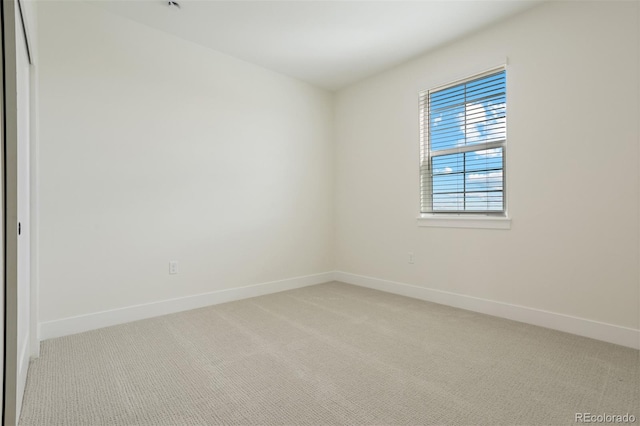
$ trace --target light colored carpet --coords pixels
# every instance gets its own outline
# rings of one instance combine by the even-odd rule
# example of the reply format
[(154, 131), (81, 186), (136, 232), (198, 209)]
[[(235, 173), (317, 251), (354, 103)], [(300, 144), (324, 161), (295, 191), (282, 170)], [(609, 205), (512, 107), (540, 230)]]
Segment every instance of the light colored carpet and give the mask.
[(488, 316), (349, 285), (334, 282), (44, 341), (41, 357), (31, 363), (20, 425), (197, 425), (230, 424), (298, 425), (321, 424), (445, 424), (458, 425), (573, 424), (575, 412), (640, 415), (640, 357), (636, 350)]

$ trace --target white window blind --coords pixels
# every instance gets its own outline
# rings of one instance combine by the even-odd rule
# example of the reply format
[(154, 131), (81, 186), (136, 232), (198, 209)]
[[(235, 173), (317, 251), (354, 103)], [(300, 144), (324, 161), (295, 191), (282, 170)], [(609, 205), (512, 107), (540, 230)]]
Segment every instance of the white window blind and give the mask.
[(421, 213), (454, 213), (505, 214), (506, 92), (506, 71), (502, 68), (459, 82), (420, 93), (421, 161)]

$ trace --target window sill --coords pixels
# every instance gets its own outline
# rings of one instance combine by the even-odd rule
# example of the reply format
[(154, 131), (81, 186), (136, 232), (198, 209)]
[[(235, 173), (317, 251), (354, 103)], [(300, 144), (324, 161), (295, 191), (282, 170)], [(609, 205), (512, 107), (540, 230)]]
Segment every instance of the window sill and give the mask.
[(477, 216), (457, 215), (425, 214), (421, 214), (417, 219), (418, 226), (425, 227), (467, 228), (490, 229), (511, 229), (511, 219), (507, 217)]

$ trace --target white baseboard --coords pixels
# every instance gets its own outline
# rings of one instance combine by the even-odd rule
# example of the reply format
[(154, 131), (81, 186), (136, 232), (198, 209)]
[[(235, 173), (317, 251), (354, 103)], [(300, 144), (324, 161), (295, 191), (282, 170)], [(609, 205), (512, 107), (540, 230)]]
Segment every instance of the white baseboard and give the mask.
[(222, 290), (167, 300), (137, 305), (45, 322), (39, 323), (39, 340), (44, 340), (73, 334), (148, 318), (189, 310), (222, 303), (264, 295), (332, 281), (334, 277), (333, 272), (328, 272), (241, 287)]
[[(407, 284), (338, 271), (305, 276), (201, 294), (72, 317), (39, 323), (39, 340), (44, 340), (129, 322), (247, 298), (328, 282), (333, 280), (472, 311), (535, 325), (620, 345), (640, 350), (640, 330), (600, 322), (542, 310)], [(26, 364), (28, 368), (28, 354), (24, 353), (27, 358)], [(24, 373), (26, 378), (26, 367)]]
[(526, 307), (469, 296), (396, 282), (338, 271), (334, 275), (334, 279), (342, 282), (418, 299), (526, 323), (612, 343), (640, 350), (640, 330), (600, 322)]

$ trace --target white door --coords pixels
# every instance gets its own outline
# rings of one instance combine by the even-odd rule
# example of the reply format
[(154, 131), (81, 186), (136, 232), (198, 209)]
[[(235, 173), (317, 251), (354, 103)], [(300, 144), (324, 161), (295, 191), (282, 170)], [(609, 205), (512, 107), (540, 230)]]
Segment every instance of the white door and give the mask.
[(4, 277), (4, 357), (3, 424), (15, 425), (19, 417), (29, 361), (30, 257), (29, 221), (30, 211), (29, 166), (30, 126), (30, 64), (18, 0), (7, 0), (0, 3), (3, 14), (2, 28), (3, 56), (3, 80), (4, 84), (3, 105), (3, 157), (4, 215)]
[(30, 355), (29, 347), (30, 301), (30, 170), (30, 67), (27, 44), (18, 9), (17, 22), (16, 70), (17, 96), (17, 144), (17, 190), (18, 235), (17, 304), (18, 328), (17, 332), (18, 354), (17, 413), (19, 413), (21, 405), (21, 398), (24, 388)]

